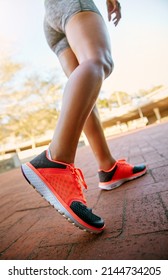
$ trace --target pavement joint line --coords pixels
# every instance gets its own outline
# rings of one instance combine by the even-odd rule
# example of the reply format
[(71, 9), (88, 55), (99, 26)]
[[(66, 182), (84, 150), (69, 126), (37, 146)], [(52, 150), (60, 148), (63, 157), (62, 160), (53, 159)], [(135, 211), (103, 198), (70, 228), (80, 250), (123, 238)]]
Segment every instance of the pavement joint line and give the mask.
[(117, 231), (120, 231), (118, 235), (114, 237), (109, 237), (109, 239), (120, 237), (124, 237), (125, 236), (124, 231), (125, 233), (126, 218), (126, 204), (127, 206), (126, 197), (126, 189), (124, 192), (123, 206), (122, 217), (122, 228)]
[(13, 212), (8, 216), (4, 218), (4, 219), (0, 221), (0, 224), (4, 222), (6, 220), (12, 216), (13, 216), (14, 212), (15, 213), (17, 212), (15, 211)]
[(48, 206), (42, 206), (30, 208), (21, 209), (14, 211), (16, 212), (20, 212), (29, 211), (42, 209), (47, 208), (52, 208), (51, 205), (46, 205)]
[(69, 256), (71, 255), (71, 251), (72, 252), (75, 245), (76, 244), (71, 244), (71, 245), (66, 256), (65, 260), (68, 260)]
[(132, 236), (136, 237), (143, 236), (147, 235), (145, 236), (149, 235), (153, 235), (158, 234), (158, 233), (163, 234), (167, 233), (168, 235), (168, 229), (162, 229), (164, 230), (159, 230), (147, 232), (142, 233), (138, 234), (133, 234), (129, 235), (130, 237)]
[[(24, 216), (20, 218), (16, 221), (15, 222), (15, 223), (10, 226), (9, 226), (8, 230), (11, 228), (23, 219), (26, 217)], [(9, 216), (13, 216), (14, 213), (17, 213), (15, 212), (13, 213), (11, 213), (13, 214)], [(5, 220), (6, 220), (6, 219), (5, 218)]]
[(102, 194), (101, 190), (100, 190), (98, 195), (97, 198), (97, 199), (92, 208), (94, 208), (92, 209), (96, 208), (96, 206), (98, 203)]
[(127, 206), (126, 193), (126, 189), (124, 192), (123, 207), (122, 222), (122, 226), (121, 235), (124, 235), (126, 222), (126, 210)]
[[(111, 236), (104, 237), (104, 240), (111, 240), (115, 239), (120, 238), (120, 235), (122, 239), (123, 233), (122, 229), (120, 229), (118, 230), (114, 231), (119, 233), (117, 234), (119, 235)], [(107, 234), (110, 235), (110, 234), (111, 233)], [(115, 232), (110, 232), (113, 233)]]
[[(161, 192), (158, 192), (158, 196), (161, 204), (162, 204), (163, 209), (164, 209), (167, 220), (168, 220), (168, 211), (160, 195)], [(165, 192), (164, 190), (163, 193)]]
[(46, 208), (51, 208), (51, 205), (46, 205), (48, 206), (43, 206), (39, 207), (35, 208), (37, 207), (34, 208), (20, 209), (13, 212), (8, 216), (4, 218), (4, 219), (0, 221), (0, 223), (2, 223), (6, 220), (12, 216), (13, 216), (14, 213), (23, 212), (34, 210), (36, 210)]
[(154, 169), (148, 169), (147, 175), (148, 174), (153, 178), (154, 182), (154, 183), (158, 183), (154, 176), (153, 175), (152, 170)]
[[(11, 247), (21, 238), (22, 238), (23, 234), (22, 232), (21, 235), (17, 238), (11, 243), (10, 242), (9, 246), (2, 251), (0, 252), (0, 256), (4, 256), (2, 255)], [(27, 232), (35, 225), (37, 221), (35, 221), (25, 232), (24, 234)]]

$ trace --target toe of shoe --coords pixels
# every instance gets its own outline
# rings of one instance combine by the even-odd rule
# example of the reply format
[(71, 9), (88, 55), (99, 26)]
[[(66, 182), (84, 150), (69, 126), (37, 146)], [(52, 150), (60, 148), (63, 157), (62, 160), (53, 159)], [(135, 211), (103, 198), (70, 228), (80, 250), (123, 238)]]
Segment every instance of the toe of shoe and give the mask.
[(104, 225), (104, 220), (101, 218), (98, 219), (100, 220), (95, 221), (93, 225), (95, 227), (99, 229), (103, 228), (105, 224)]
[(133, 167), (133, 174), (139, 173), (143, 171), (146, 171), (146, 165), (142, 164), (141, 165), (137, 165)]
[(87, 208), (87, 206), (82, 203), (78, 201), (73, 201), (70, 207), (76, 215), (86, 223), (94, 227), (99, 229), (103, 227), (104, 226), (104, 222), (102, 218), (94, 214), (91, 209)]

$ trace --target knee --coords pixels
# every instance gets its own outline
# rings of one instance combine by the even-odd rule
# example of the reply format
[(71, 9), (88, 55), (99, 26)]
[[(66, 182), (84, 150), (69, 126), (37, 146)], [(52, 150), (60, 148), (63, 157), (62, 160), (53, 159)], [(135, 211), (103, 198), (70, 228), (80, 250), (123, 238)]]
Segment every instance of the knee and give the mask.
[(107, 56), (103, 56), (101, 57), (100, 55), (100, 57), (93, 60), (93, 63), (96, 64), (102, 74), (104, 78), (106, 78), (112, 73), (114, 66), (113, 61), (111, 55), (105, 55)]
[(111, 55), (106, 55), (106, 57), (104, 59), (104, 68), (105, 78), (106, 78), (112, 73), (114, 66), (114, 65)]

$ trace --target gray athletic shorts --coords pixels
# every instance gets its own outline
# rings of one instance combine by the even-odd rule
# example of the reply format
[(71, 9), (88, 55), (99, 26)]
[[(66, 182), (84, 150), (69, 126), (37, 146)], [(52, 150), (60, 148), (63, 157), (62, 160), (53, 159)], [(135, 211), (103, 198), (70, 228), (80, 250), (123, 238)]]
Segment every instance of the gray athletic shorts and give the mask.
[(69, 45), (65, 34), (65, 26), (69, 19), (74, 15), (80, 12), (85, 11), (92, 11), (96, 13), (100, 14), (99, 10), (98, 9), (92, 0), (45, 0), (45, 8), (44, 29), (46, 39), (50, 47), (56, 54), (58, 56), (61, 52), (61, 51), (70, 46)]

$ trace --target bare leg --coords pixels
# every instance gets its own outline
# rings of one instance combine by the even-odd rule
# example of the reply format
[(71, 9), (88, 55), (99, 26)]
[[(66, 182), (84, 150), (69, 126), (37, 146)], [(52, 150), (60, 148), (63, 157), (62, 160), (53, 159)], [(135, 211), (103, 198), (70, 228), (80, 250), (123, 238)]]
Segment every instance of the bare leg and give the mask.
[[(115, 160), (112, 156), (109, 150), (103, 131), (99, 116), (98, 111), (95, 105), (89, 116), (86, 121), (84, 127), (84, 132), (87, 137), (95, 156), (98, 163), (98, 167), (101, 169), (106, 170), (110, 169), (114, 164)], [(63, 51), (59, 57), (59, 60), (65, 73), (68, 78), (74, 70), (79, 64), (74, 53), (72, 52), (71, 48), (67, 48), (67, 49)]]
[(112, 156), (108, 147), (104, 134), (99, 117), (99, 114), (96, 106), (95, 106), (92, 111), (90, 115), (85, 123), (84, 130), (85, 135), (86, 135), (92, 149), (97, 160), (99, 169), (108, 170), (114, 165), (116, 161), (115, 160)]
[[(112, 64), (108, 34), (103, 19), (98, 14), (90, 12), (83, 12), (72, 17), (67, 24), (66, 29), (66, 34), (72, 50), (78, 60), (79, 64), (69, 77), (64, 93), (63, 103), (60, 116), (50, 147), (52, 158), (58, 161), (62, 161), (68, 163), (74, 162), (75, 155), (78, 141), (86, 120), (93, 108), (101, 87), (103, 81), (111, 72), (112, 68)], [(95, 27), (100, 32), (95, 33)]]

